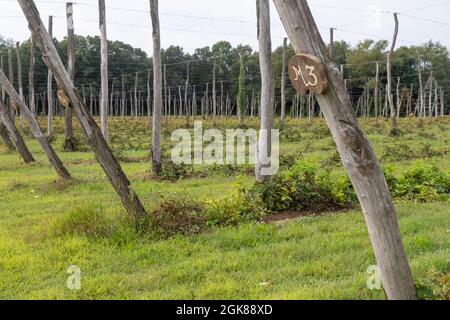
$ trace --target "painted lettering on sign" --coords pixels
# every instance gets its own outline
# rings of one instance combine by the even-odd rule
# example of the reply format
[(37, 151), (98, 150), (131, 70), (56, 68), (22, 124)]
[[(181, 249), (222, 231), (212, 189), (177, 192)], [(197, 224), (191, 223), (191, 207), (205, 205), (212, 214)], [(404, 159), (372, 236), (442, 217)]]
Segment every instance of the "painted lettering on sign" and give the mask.
[(293, 85), (300, 94), (304, 95), (310, 90), (318, 94), (321, 94), (325, 92), (327, 87), (328, 82), (326, 78), (323, 66), (319, 60), (319, 59), (311, 55), (304, 54), (300, 54), (295, 56), (290, 60), (289, 67), (289, 73), (291, 81)]

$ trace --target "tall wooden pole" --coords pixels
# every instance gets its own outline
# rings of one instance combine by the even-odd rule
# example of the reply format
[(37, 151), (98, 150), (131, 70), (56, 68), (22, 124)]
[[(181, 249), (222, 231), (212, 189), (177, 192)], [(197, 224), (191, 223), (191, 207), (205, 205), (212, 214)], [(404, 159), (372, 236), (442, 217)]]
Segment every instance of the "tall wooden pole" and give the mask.
[(418, 60), (418, 67), (419, 85), (419, 97), (420, 101), (419, 112), (419, 116), (420, 118), (423, 117), (424, 113), (424, 94), (422, 77), (421, 70), (421, 62), (422, 61)]
[(107, 34), (105, 4), (105, 0), (99, 0), (99, 25), (101, 36), (101, 96), (100, 109), (101, 125), (101, 129), (103, 136), (108, 143), (109, 137), (107, 122), (108, 112), (108, 47)]
[(379, 63), (377, 60), (376, 65), (376, 70), (375, 87), (374, 94), (375, 112), (376, 124), (378, 124), (379, 103)]
[(138, 225), (141, 221), (148, 216), (140, 200), (132, 188), (130, 183), (108, 145), (95, 121), (89, 113), (80, 96), (76, 90), (59, 56), (50, 36), (47, 32), (40, 18), (39, 13), (33, 0), (18, 0), (19, 3), (28, 21), (29, 27), (36, 40), (36, 43), (42, 52), (42, 56), (44, 61), (50, 70), (52, 70), (55, 77), (67, 96), (74, 109), (83, 131), (96, 157), (99, 162), (112, 186), (116, 191), (129, 215), (133, 217)]
[[(75, 78), (75, 38), (73, 16), (73, 3), (67, 3), (66, 6), (67, 35), (67, 70), (72, 81), (73, 82)], [(65, 137), (64, 150), (70, 152), (75, 151), (75, 140), (73, 134), (73, 122), (72, 124), (73, 114), (72, 107), (70, 106), (65, 108)]]
[(16, 42), (16, 57), (17, 63), (18, 81), (19, 95), (22, 100), (24, 100), (23, 87), (23, 81), (22, 68), (22, 64), (20, 50), (20, 42)]
[[(184, 107), (186, 119), (186, 125), (188, 128), (189, 124), (189, 109), (188, 105), (189, 105), (187, 100), (188, 100), (189, 81), (190, 76), (189, 65), (189, 63), (187, 63), (186, 72), (185, 92), (184, 101)], [(180, 97), (180, 103), (181, 101), (181, 95)]]
[(430, 74), (429, 85), (429, 97), (428, 110), (428, 114), (430, 118), (431, 118), (433, 114), (432, 111), (432, 106), (433, 88), (433, 73), (432, 70)]
[(305, 53), (314, 55), (323, 62), (329, 85), (327, 91), (316, 96), (336, 144), (345, 168), (352, 182), (362, 207), (376, 259), (381, 271), (381, 277), (384, 289), (389, 299), (418, 299), (408, 261), (403, 247), (393, 201), (384, 176), (370, 142), (365, 136), (352, 112), (352, 105), (337, 67), (332, 63), (306, 0), (273, 0), (296, 53)]
[(285, 86), (286, 80), (286, 56), (287, 42), (287, 38), (283, 39), (282, 60), (282, 65), (281, 86), (281, 120), (281, 124), (284, 125), (286, 113), (286, 90)]
[[(9, 72), (8, 78), (11, 84), (14, 85), (14, 76), (13, 57), (13, 53), (12, 48), (8, 48), (8, 74)], [(9, 111), (13, 122), (15, 121), (15, 111), (10, 101), (9, 107)]]
[(214, 126), (216, 122), (217, 108), (216, 89), (216, 59), (214, 59), (213, 68), (213, 73), (212, 90), (213, 108), (212, 113), (213, 111), (212, 119), (213, 117), (213, 124)]
[(151, 71), (149, 68), (147, 76), (147, 115), (150, 119), (152, 117), (151, 112), (151, 91), (150, 82), (152, 74), (151, 75)]
[(34, 40), (32, 36), (30, 39), (30, 49), (29, 70), (29, 106), (30, 110), (35, 117), (37, 113), (36, 111), (35, 90), (35, 59)]
[[(48, 72), (47, 81), (47, 100), (48, 104), (47, 119), (47, 135), (50, 139), (51, 138), (53, 134), (53, 126), (52, 122), (53, 116), (53, 91), (52, 87), (53, 77), (51, 70), (49, 68)], [(53, 31), (53, 17), (49, 15), (48, 24), (48, 32), (51, 38), (53, 34), (52, 29)], [(53, 43), (53, 39), (52, 38), (52, 43)]]
[(334, 30), (335, 30), (334, 28), (330, 28), (330, 38), (329, 53), (330, 59), (333, 60), (334, 42)]
[(391, 135), (397, 135), (397, 120), (393, 98), (392, 89), (392, 67), (394, 50), (396, 45), (397, 38), (399, 27), (399, 25), (397, 13), (394, 13), (395, 26), (393, 39), (391, 47), (389, 52), (387, 56), (387, 74), (388, 98), (390, 110), (391, 126)]
[(161, 115), (163, 99), (162, 98), (162, 77), (161, 54), (159, 11), (159, 0), (150, 0), (150, 11), (152, 23), (153, 53), (153, 81), (154, 97), (153, 116), (152, 139), (152, 170), (155, 175), (159, 175), (161, 171)]
[(237, 113), (241, 128), (243, 126), (244, 118), (244, 100), (245, 72), (245, 67), (244, 56), (243, 52), (240, 52), (239, 57), (240, 64), (239, 85), (237, 101)]
[(164, 83), (164, 115), (167, 121), (168, 115), (168, 104), (167, 87), (167, 76), (166, 72), (167, 72), (166, 68), (166, 64), (164, 64), (164, 69), (163, 67), (164, 73), (163, 71)]
[(261, 129), (257, 151), (256, 162), (256, 180), (261, 182), (266, 181), (271, 177), (266, 172), (271, 164), (269, 160), (271, 155), (272, 149), (271, 139), (272, 135), (271, 130), (273, 126), (274, 92), (274, 72), (272, 58), (271, 33), (270, 30), (270, 13), (269, 0), (257, 0), (258, 33), (259, 47), (259, 55), (261, 75), (261, 111), (260, 115)]
[(125, 77), (123, 74), (121, 77), (121, 117), (123, 117), (125, 116), (126, 100), (125, 81)]
[(134, 117), (138, 117), (138, 88), (139, 76), (139, 72), (136, 72), (135, 76), (134, 93), (134, 104), (132, 104), (133, 112)]

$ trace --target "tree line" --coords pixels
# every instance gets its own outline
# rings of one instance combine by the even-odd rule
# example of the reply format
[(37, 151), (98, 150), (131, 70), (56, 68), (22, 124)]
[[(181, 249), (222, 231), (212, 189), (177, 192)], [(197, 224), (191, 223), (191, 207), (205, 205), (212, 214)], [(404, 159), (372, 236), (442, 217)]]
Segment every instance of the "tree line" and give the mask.
[[(188, 95), (191, 99), (195, 91), (200, 98), (208, 88), (210, 96), (214, 68), (217, 88), (216, 95), (222, 90), (228, 95), (230, 100), (237, 104), (240, 94), (248, 114), (259, 94), (261, 78), (259, 60), (259, 53), (246, 44), (233, 47), (228, 41), (220, 41), (210, 46), (196, 49), (192, 53), (186, 52), (179, 46), (172, 46), (161, 50), (161, 61), (166, 73), (165, 83), (175, 100), (179, 95), (179, 89), (186, 90), (186, 81), (189, 76)], [(340, 66), (346, 80), (347, 88), (355, 109), (363, 115), (361, 98), (366, 99), (372, 95), (372, 104), (376, 80), (376, 63), (379, 62), (379, 77), (381, 92), (387, 81), (386, 58), (388, 50), (388, 40), (377, 41), (366, 39), (353, 46), (345, 41), (334, 41), (333, 46), (333, 61)], [(411, 95), (413, 105), (419, 97), (419, 68), (425, 85), (432, 78), (444, 92), (449, 91), (450, 58), (448, 49), (438, 42), (431, 41), (419, 46), (402, 46), (395, 50), (392, 69), (393, 80), (395, 85), (399, 84), (402, 97)], [(142, 101), (153, 86), (150, 74), (153, 65), (152, 58), (143, 50), (119, 41), (108, 41), (108, 75), (110, 91), (114, 86), (116, 94), (120, 92), (123, 80), (126, 93), (136, 90), (142, 93)], [(100, 68), (100, 36), (79, 36), (75, 36), (76, 50), (75, 84), (80, 90), (85, 89), (87, 95), (99, 96), (101, 79)], [(11, 40), (0, 36), (0, 54), (3, 61), (3, 69), (7, 72), (11, 60), (14, 74), (14, 85), (18, 87), (16, 44)], [(274, 50), (272, 57), (274, 69), (275, 95), (275, 111), (280, 114), (281, 97), (282, 45)], [(43, 62), (39, 50), (35, 50), (36, 59), (35, 72), (35, 94), (45, 93), (47, 89), (47, 68)], [(30, 50), (30, 40), (19, 44), (22, 69), (22, 78), (27, 84)], [(295, 108), (297, 95), (293, 87), (287, 84), (286, 91), (287, 114), (294, 115), (299, 113)], [(67, 37), (62, 40), (54, 39), (54, 43), (64, 64), (67, 64)], [(293, 47), (288, 44), (287, 51), (288, 59), (294, 55)], [(244, 80), (240, 89), (239, 80), (242, 70), (244, 74)], [(449, 95), (444, 95), (445, 106), (449, 105)], [(244, 66), (243, 71), (240, 64), (240, 56), (243, 56)], [(23, 89), (25, 97), (29, 95), (26, 84)], [(13, 57), (8, 60), (8, 48)], [(402, 114), (407, 114), (405, 109)]]

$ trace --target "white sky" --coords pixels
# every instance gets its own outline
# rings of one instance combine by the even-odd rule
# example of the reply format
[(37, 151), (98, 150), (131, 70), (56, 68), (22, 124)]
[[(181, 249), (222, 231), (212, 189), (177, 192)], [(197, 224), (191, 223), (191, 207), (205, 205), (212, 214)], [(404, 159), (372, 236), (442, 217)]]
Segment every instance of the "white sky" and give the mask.
[[(450, 9), (450, 1), (436, 0), (425, 1), (421, 0), (342, 0), (338, 1), (326, 0), (310, 0), (309, 3), (326, 43), (329, 38), (329, 27), (333, 26), (339, 28), (335, 32), (335, 40), (343, 39), (354, 44), (360, 40), (367, 38), (391, 40), (394, 21), (391, 13), (376, 14), (375, 11), (404, 13), (400, 17), (399, 45), (421, 44), (431, 39), (450, 47), (450, 19), (448, 13)], [(162, 46), (178, 45), (191, 52), (196, 48), (210, 45), (221, 40), (226, 40), (235, 45), (242, 43), (248, 44), (257, 50), (255, 0), (160, 0), (160, 14), (162, 38)], [(147, 53), (151, 53), (151, 25), (148, 0), (106, 0), (108, 29), (108, 39), (119, 40), (144, 49)], [(0, 0), (0, 34), (18, 41), (26, 40), (30, 35), (26, 21), (16, 0)], [(74, 14), (76, 33), (83, 35), (99, 35), (98, 22), (97, 0), (80, 0), (75, 6)], [(54, 15), (54, 36), (60, 39), (66, 34), (65, 0), (36, 0), (43, 21), (47, 23), (48, 15)], [(272, 35), (274, 47), (280, 45), (285, 34), (275, 8), (272, 3)], [(439, 22), (439, 23), (404, 16), (406, 15)]]

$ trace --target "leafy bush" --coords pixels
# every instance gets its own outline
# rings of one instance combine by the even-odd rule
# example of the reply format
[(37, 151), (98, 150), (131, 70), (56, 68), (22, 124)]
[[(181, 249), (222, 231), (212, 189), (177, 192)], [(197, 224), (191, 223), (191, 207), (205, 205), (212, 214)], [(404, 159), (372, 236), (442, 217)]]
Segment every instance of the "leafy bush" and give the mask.
[(193, 173), (193, 167), (192, 165), (180, 164), (176, 164), (169, 160), (163, 160), (160, 175), (157, 177), (164, 180), (177, 181), (181, 179), (186, 179), (191, 177)]
[(290, 152), (291, 153), (280, 153), (279, 160), (279, 165), (280, 169), (289, 169), (293, 167), (299, 159), (302, 159), (302, 156), (298, 154)]
[(332, 177), (328, 170), (318, 173), (317, 164), (300, 161), (290, 170), (283, 171), (278, 175), (273, 177), (265, 183), (256, 183), (250, 191), (253, 198), (260, 198), (267, 210), (275, 212), (291, 210), (306, 211), (311, 211), (316, 212), (331, 209), (338, 209), (353, 202), (356, 198), (354, 192), (350, 183), (346, 177)]
[(260, 197), (254, 197), (252, 193), (245, 189), (239, 181), (236, 184), (236, 191), (229, 197), (221, 199), (210, 199), (206, 200), (206, 204), (205, 217), (206, 215), (208, 225), (212, 226), (227, 225), (236, 225), (240, 223), (260, 221), (266, 215), (267, 211)]
[(424, 202), (428, 201), (445, 200), (449, 198), (450, 194), (450, 175), (442, 171), (434, 165), (429, 165), (422, 162), (416, 162), (397, 178), (392, 177), (392, 172), (388, 181), (389, 185), (394, 197), (402, 198), (412, 200), (416, 200)]

